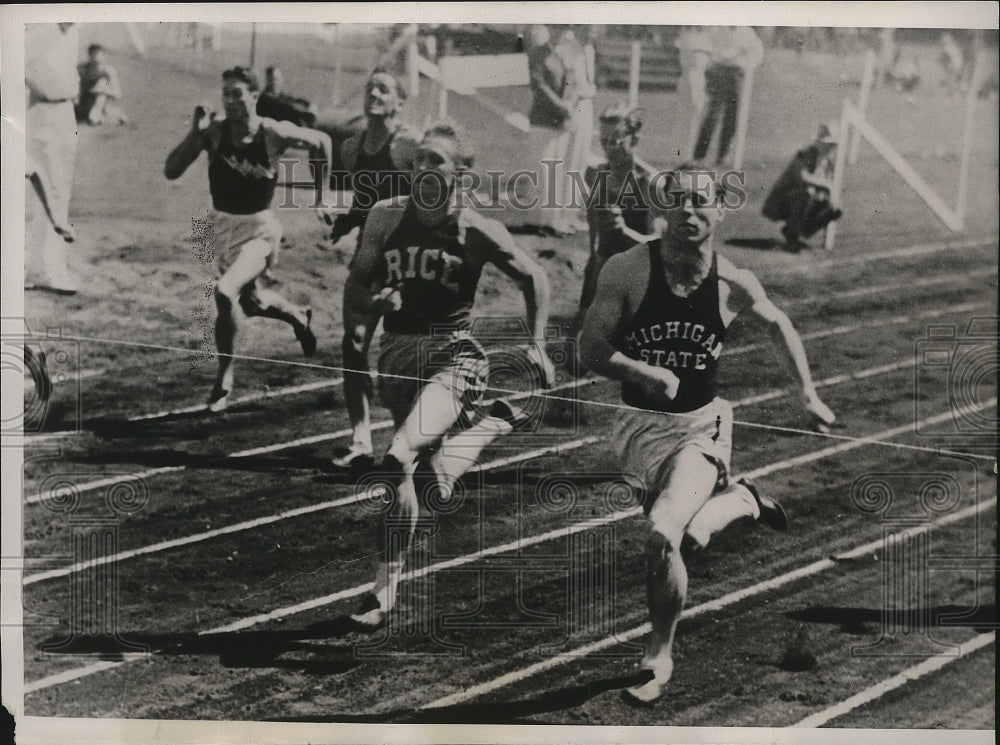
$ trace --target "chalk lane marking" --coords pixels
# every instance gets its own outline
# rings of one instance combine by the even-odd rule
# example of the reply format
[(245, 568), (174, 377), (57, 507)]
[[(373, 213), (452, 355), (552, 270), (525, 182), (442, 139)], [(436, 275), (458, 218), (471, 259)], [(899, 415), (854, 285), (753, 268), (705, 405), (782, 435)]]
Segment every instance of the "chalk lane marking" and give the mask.
[[(340, 430), (233, 453), (219, 457), (220, 461), (244, 457), (250, 457), (342, 438), (352, 435), (352, 429), (346, 428)], [(145, 479), (153, 476), (186, 470), (188, 466), (170, 466), (117, 475), (113, 477), (80, 484), (75, 487), (77, 495), (116, 484)], [(944, 311), (939, 309), (913, 314), (900, 315), (883, 321), (882, 325), (907, 323), (926, 318), (955, 313), (982, 307), (982, 303), (969, 303)], [(841, 335), (862, 329), (861, 325), (834, 327), (801, 336), (805, 342), (837, 335)], [(550, 389), (550, 393), (600, 382), (602, 378), (592, 376), (568, 382)], [(745, 353), (766, 347), (767, 343), (755, 343), (732, 348), (724, 354), (728, 356)], [(51, 491), (24, 497), (23, 504), (34, 505), (52, 497)], [(372, 424), (372, 430), (377, 431), (391, 427), (391, 420), (383, 420)], [(764, 393), (762, 400), (769, 400), (773, 393)], [(524, 393), (520, 397), (528, 397), (531, 393)], [(509, 398), (516, 399), (520, 396), (516, 395)]]
[[(321, 511), (337, 508), (365, 501), (369, 496), (366, 491), (357, 494), (302, 507), (175, 539), (90, 560), (72, 565), (30, 575), (22, 580), (25, 586), (46, 580), (69, 575), (76, 572), (200, 542)], [(527, 451), (520, 454), (479, 464), (471, 469), (471, 473), (484, 472), (550, 455), (557, 455), (602, 441), (604, 436), (588, 436), (558, 444)], [(856, 372), (840, 375), (816, 382), (818, 388), (864, 379), (906, 368), (915, 364), (911, 359)], [(777, 389), (766, 393), (749, 397), (733, 402), (734, 408), (778, 399), (789, 394), (789, 389)]]
[[(604, 526), (639, 514), (642, 510), (634, 508), (538, 535), (517, 540), (404, 573), (403, 580), (413, 580), (444, 570), (464, 565), (489, 556), (525, 548), (545, 541)], [(581, 648), (569, 657), (556, 657), (448, 697), (427, 704), (424, 708), (447, 705), (458, 696), (466, 700), (559, 665), (570, 659), (609, 647), (628, 639), (619, 635)], [(372, 582), (294, 605), (249, 617), (229, 624), (198, 633), (204, 635), (237, 631), (358, 596), (373, 589)], [(824, 560), (690, 609), (684, 613), (692, 614), (721, 607), (796, 579), (835, 566), (836, 562)], [(120, 661), (102, 661), (25, 683), (24, 693), (28, 694), (73, 681), (125, 664), (137, 658), (130, 658)], [(863, 447), (867, 442), (847, 442), (764, 466), (747, 473), (746, 477), (755, 478)], [(837, 557), (841, 559), (856, 557), (883, 545), (883, 538), (879, 539)], [(885, 439), (910, 431), (913, 423), (875, 433), (871, 439)], [(955, 412), (947, 411), (919, 422), (917, 426), (929, 426), (949, 420)], [(938, 526), (967, 517), (974, 513), (964, 510), (944, 517), (932, 524)], [(972, 413), (996, 404), (996, 398), (984, 404), (963, 408), (962, 413)], [(649, 631), (649, 623), (625, 633), (636, 639)]]
[(942, 669), (953, 662), (968, 656), (980, 649), (995, 643), (996, 631), (986, 634), (982, 634), (962, 644), (957, 655), (939, 655), (931, 657), (838, 703), (819, 712), (813, 714), (790, 726), (798, 728), (815, 728), (820, 727), (839, 717), (848, 713), (859, 707), (872, 702), (884, 695), (924, 676)]

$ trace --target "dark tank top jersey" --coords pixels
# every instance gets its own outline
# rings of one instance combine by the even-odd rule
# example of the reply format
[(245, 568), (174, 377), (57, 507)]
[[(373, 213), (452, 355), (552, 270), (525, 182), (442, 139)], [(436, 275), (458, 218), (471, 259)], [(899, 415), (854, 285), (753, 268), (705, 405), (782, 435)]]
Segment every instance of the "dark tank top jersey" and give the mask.
[(270, 208), (278, 175), (270, 167), (263, 128), (259, 127), (251, 142), (239, 147), (233, 143), (228, 128), (224, 128), (217, 151), (209, 164), (209, 183), (214, 208), (219, 211), (234, 214), (252, 214)]
[[(396, 135), (389, 138), (381, 148), (371, 155), (364, 152), (367, 130), (362, 133), (353, 172), (353, 177), (355, 189), (353, 201), (349, 212), (361, 217), (362, 221), (366, 219), (372, 208), (379, 201), (398, 196), (404, 196), (410, 194), (410, 179), (408, 174), (402, 177), (395, 174), (396, 168), (391, 155), (391, 147)], [(359, 233), (358, 246), (361, 242), (361, 237)], [(359, 176), (364, 172), (366, 176)]]
[(676, 413), (693, 411), (712, 401), (717, 395), (718, 362), (726, 332), (719, 308), (719, 281), (717, 256), (713, 256), (709, 274), (699, 287), (687, 297), (679, 297), (671, 291), (662, 266), (660, 241), (649, 243), (650, 277), (646, 293), (636, 313), (613, 337), (613, 346), (630, 358), (671, 370), (680, 380), (677, 396), (665, 404), (649, 400), (641, 388), (629, 383), (622, 383), (622, 401), (638, 408)]
[(381, 259), (381, 276), (384, 286), (399, 287), (402, 297), (401, 310), (384, 315), (383, 327), (388, 332), (425, 335), (436, 333), (443, 327), (452, 330), (468, 330), (477, 287), (482, 268), (482, 262), (470, 260), (468, 241), (475, 234), (473, 228), (467, 228), (465, 237), (460, 237), (458, 212), (449, 216), (443, 224), (430, 227), (420, 224), (412, 205), (408, 203), (403, 217), (386, 242)]

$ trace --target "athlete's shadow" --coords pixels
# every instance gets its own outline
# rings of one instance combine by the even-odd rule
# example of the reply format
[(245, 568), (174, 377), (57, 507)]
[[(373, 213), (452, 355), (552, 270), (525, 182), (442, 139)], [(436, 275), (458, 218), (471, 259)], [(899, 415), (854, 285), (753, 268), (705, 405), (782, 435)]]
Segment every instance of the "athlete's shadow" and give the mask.
[(253, 403), (233, 405), (222, 414), (216, 414), (203, 410), (165, 414), (160, 416), (138, 419), (131, 419), (119, 417), (97, 417), (86, 420), (82, 423), (82, 428), (98, 437), (106, 439), (161, 439), (166, 438), (196, 440), (203, 440), (232, 426), (232, 422), (226, 423), (226, 417), (231, 414), (262, 414), (265, 410), (261, 405)]
[(83, 422), (82, 428), (100, 438), (109, 440), (120, 439), (149, 439), (180, 438), (194, 440), (205, 440), (223, 428), (210, 420), (206, 420), (206, 412), (187, 412), (161, 417), (136, 420), (112, 417), (99, 417), (90, 419)]
[(786, 250), (786, 243), (780, 239), (767, 237), (760, 238), (732, 238), (725, 241), (726, 245), (730, 245), (736, 247), (747, 248), (759, 250)]
[[(200, 469), (213, 470), (232, 470), (256, 472), (295, 471), (326, 471), (330, 469), (329, 458), (308, 452), (292, 451), (285, 453), (267, 453), (234, 457), (223, 454), (202, 454), (168, 448), (147, 450), (126, 450), (118, 449), (110, 452), (81, 455), (74, 458), (75, 462), (99, 465), (114, 465), (129, 463), (150, 468), (183, 467), (192, 470)], [(348, 484), (353, 482), (349, 474), (331, 474), (326, 483)]]
[[(215, 656), (224, 668), (269, 668), (300, 671), (307, 674), (324, 675), (343, 674), (362, 663), (354, 654), (355, 644), (331, 643), (327, 640), (347, 638), (358, 630), (348, 616), (341, 616), (334, 619), (318, 622), (301, 629), (207, 633), (142, 634), (130, 631), (120, 636), (73, 636), (66, 639), (48, 639), (37, 646), (49, 654), (91, 656), (104, 661), (120, 661), (132, 655), (145, 653), (153, 657), (196, 656)], [(301, 654), (303, 658), (287, 658), (287, 654)]]
[(909, 609), (894, 611), (872, 608), (814, 606), (784, 613), (789, 619), (812, 623), (836, 624), (842, 633), (859, 634), (875, 633), (884, 619), (891, 622), (893, 626), (916, 630), (925, 625), (928, 629), (969, 628), (978, 633), (988, 633), (995, 630), (998, 625), (996, 604), (979, 606), (973, 609), (954, 605), (937, 606), (927, 609)]
[(290, 722), (365, 722), (399, 724), (490, 724), (539, 723), (525, 721), (527, 717), (574, 708), (582, 705), (591, 699), (612, 690), (623, 689), (645, 683), (652, 673), (638, 671), (627, 676), (599, 679), (585, 684), (547, 692), (534, 697), (511, 702), (462, 704), (425, 709), (413, 709), (399, 710), (372, 715), (323, 715), (275, 718), (267, 721)]

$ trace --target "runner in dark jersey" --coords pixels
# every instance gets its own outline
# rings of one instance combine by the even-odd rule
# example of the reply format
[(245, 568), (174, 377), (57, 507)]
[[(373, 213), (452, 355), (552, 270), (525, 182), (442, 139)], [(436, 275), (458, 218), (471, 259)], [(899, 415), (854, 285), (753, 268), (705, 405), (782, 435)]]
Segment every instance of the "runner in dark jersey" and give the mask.
[(599, 273), (609, 258), (651, 238), (649, 220), (651, 202), (649, 178), (644, 169), (636, 163), (635, 155), (642, 123), (642, 110), (628, 110), (621, 106), (612, 106), (602, 113), (599, 122), (600, 143), (607, 160), (597, 166), (588, 167), (585, 173), (585, 183), (589, 189), (587, 213), (590, 254), (585, 270), (579, 310), (573, 326), (574, 333), (578, 331), (584, 315), (593, 299)]
[[(365, 93), (366, 129), (347, 140), (341, 146), (341, 159), (352, 178), (353, 196), (351, 208), (344, 214), (321, 213), (321, 217), (332, 227), (330, 240), (334, 243), (355, 228), (359, 228), (357, 246), (362, 244), (365, 222), (374, 205), (379, 201), (409, 194), (412, 161), (419, 137), (401, 123), (401, 113), (406, 96), (405, 89), (397, 78), (382, 69), (376, 69), (369, 78)], [(374, 464), (370, 417), (370, 403), (373, 391), (367, 353), (379, 318), (357, 314), (358, 302), (345, 291), (343, 303), (344, 335), (343, 344), (344, 396), (353, 431), (352, 443), (346, 454), (332, 458), (335, 467), (362, 469)]]
[[(467, 332), (480, 274), (487, 263), (495, 266), (514, 280), (524, 295), (529, 325), (536, 341), (528, 346), (528, 356), (542, 372), (544, 384), (549, 385), (555, 372), (543, 349), (549, 309), (549, 287), (545, 271), (520, 248), (502, 225), (471, 210), (455, 208), (453, 196), (455, 172), (472, 167), (472, 148), (453, 124), (441, 123), (428, 129), (417, 151), (414, 168), (414, 195), (377, 203), (367, 220), (364, 241), (354, 260), (345, 293), (361, 300), (357, 312), (384, 318), (379, 365), (381, 399), (391, 411), (396, 430), (382, 465), (392, 503), (379, 525), (377, 543), (379, 555), (374, 591), (364, 599), (354, 619), (363, 628), (378, 628), (394, 605), (397, 586), (419, 513), (414, 474), (421, 465), (434, 475), (439, 491), (434, 501), (447, 501), (458, 478), (473, 465), (480, 452), (498, 436), (512, 431), (523, 415), (510, 404), (498, 399), (484, 416), (476, 409), (486, 385), (488, 363), (480, 345)], [(399, 536), (390, 536), (391, 525), (401, 525)], [(384, 288), (374, 294), (365, 291), (374, 286)]]
[(180, 144), (168, 155), (164, 171), (167, 179), (178, 179), (204, 150), (209, 154), (208, 175), (213, 208), (209, 215), (213, 230), (213, 246), (221, 275), (216, 284), (214, 294), (218, 312), (216, 330), (219, 370), (207, 407), (213, 413), (225, 409), (233, 386), (232, 358), (238, 321), (237, 303), (247, 316), (261, 316), (280, 320), (291, 325), (306, 357), (315, 353), (316, 341), (311, 328), (311, 309), (293, 304), (276, 292), (256, 282), (274, 262), (281, 238), (281, 226), (270, 208), (276, 184), (276, 160), (289, 147), (306, 149), (329, 162), (332, 148), (328, 134), (256, 115), (259, 84), (253, 71), (238, 66), (223, 73), (223, 97), (226, 119), (216, 120), (215, 113), (202, 106), (196, 107), (191, 130)]
[(834, 415), (816, 394), (803, 345), (788, 317), (771, 302), (757, 278), (714, 252), (711, 238), (724, 212), (715, 187), (704, 172), (670, 174), (652, 219), (661, 240), (636, 247), (609, 259), (599, 279), (596, 296), (586, 316), (580, 342), (583, 360), (592, 370), (622, 382), (622, 400), (631, 407), (616, 422), (613, 436), (628, 477), (644, 494), (644, 507), (653, 529), (646, 550), (652, 636), (642, 668), (651, 679), (625, 692), (631, 703), (649, 704), (660, 696), (672, 673), (672, 642), (685, 599), (687, 576), (680, 550), (686, 533), (690, 547), (704, 547), (711, 536), (738, 518), (749, 516), (780, 530), (788, 528), (784, 511), (777, 503), (762, 496), (748, 479), (729, 485), (732, 420), (732, 405), (717, 396), (718, 365), (728, 327), (741, 311), (748, 310), (767, 323), (778, 348), (800, 382), (805, 409), (818, 428), (832, 424)]

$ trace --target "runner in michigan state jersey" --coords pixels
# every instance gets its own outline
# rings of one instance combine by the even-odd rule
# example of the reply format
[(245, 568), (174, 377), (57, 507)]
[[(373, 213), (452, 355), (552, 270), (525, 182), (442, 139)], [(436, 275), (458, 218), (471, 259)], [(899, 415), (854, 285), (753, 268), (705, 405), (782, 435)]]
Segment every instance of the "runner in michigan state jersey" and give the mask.
[(237, 304), (246, 316), (260, 316), (280, 320), (291, 325), (306, 357), (315, 353), (316, 340), (310, 327), (312, 314), (309, 308), (293, 304), (273, 290), (258, 285), (258, 280), (275, 262), (283, 228), (270, 208), (277, 181), (275, 161), (289, 147), (305, 149), (329, 162), (332, 151), (331, 139), (325, 133), (256, 115), (259, 82), (254, 71), (237, 66), (222, 73), (225, 119), (219, 120), (204, 105), (196, 108), (190, 132), (168, 156), (164, 171), (170, 181), (179, 178), (204, 150), (209, 154), (208, 175), (213, 208), (209, 215), (213, 231), (214, 250), (220, 274), (214, 292), (218, 313), (215, 331), (218, 354), (218, 374), (207, 405), (213, 413), (226, 409), (233, 386), (232, 358), (240, 315)]
[(627, 476), (640, 490), (652, 531), (646, 546), (648, 593), (652, 630), (639, 684), (625, 691), (629, 702), (649, 705), (661, 695), (672, 673), (672, 643), (686, 595), (687, 576), (680, 550), (686, 533), (689, 548), (705, 547), (712, 535), (740, 517), (752, 517), (782, 531), (788, 527), (784, 511), (776, 502), (760, 495), (755, 485), (745, 479), (730, 485), (729, 474), (733, 420), (732, 405), (718, 397), (718, 368), (728, 328), (738, 314), (747, 309), (767, 325), (773, 340), (800, 384), (805, 411), (816, 423), (831, 424), (835, 416), (817, 396), (803, 345), (788, 317), (771, 302), (755, 275), (737, 268), (713, 249), (712, 237), (724, 214), (720, 190), (705, 171), (669, 173), (654, 207), (653, 224), (661, 239), (636, 246), (609, 259), (600, 274), (595, 300), (587, 312), (580, 341), (582, 360), (591, 370), (622, 382), (622, 401), (631, 407), (616, 421), (613, 436)]

